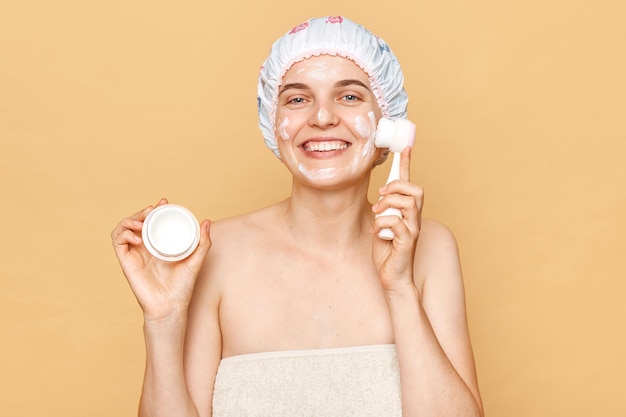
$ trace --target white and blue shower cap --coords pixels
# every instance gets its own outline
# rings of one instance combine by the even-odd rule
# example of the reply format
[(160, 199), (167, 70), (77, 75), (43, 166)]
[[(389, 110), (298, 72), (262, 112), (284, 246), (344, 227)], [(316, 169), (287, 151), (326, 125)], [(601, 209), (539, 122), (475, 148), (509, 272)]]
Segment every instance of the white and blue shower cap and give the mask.
[(259, 124), (267, 146), (280, 158), (275, 135), (275, 113), (279, 88), (285, 74), (291, 67), (295, 63), (312, 56), (328, 55), (341, 56), (352, 60), (369, 76), (370, 86), (376, 98), (383, 117), (394, 118), (406, 118), (408, 97), (404, 87), (404, 78), (398, 60), (384, 40), (375, 35), (362, 26), (342, 16), (329, 16), (320, 18), (313, 18), (294, 27), (272, 45), (269, 55), (261, 67), (258, 82), (258, 102)]

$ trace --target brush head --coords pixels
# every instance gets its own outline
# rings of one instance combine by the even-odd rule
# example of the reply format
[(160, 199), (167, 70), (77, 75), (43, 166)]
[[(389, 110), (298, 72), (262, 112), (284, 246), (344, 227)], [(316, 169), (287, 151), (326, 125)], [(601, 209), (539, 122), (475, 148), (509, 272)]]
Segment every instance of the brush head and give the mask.
[(375, 136), (375, 146), (379, 148), (388, 148), (392, 152), (402, 152), (402, 150), (408, 146), (412, 147), (414, 143), (415, 131), (415, 124), (406, 119), (400, 119), (392, 120), (388, 118), (381, 118), (378, 123), (377, 130)]

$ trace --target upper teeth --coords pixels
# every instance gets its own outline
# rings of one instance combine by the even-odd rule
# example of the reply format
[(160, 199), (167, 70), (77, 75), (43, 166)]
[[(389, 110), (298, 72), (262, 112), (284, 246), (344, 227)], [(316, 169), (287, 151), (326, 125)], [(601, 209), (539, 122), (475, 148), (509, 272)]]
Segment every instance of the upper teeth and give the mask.
[(305, 151), (328, 151), (341, 150), (347, 148), (348, 144), (342, 141), (334, 141), (330, 142), (307, 142), (304, 146)]

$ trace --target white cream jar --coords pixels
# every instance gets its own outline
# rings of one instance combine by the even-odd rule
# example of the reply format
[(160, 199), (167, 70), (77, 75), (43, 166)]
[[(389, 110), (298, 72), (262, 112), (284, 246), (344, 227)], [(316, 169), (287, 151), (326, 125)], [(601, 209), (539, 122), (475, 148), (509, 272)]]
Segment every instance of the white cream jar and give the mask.
[(148, 215), (143, 223), (142, 232), (142, 237), (144, 245), (153, 256), (166, 261), (179, 261), (189, 256), (195, 250), (198, 245), (200, 236), (200, 227), (198, 222), (194, 215), (187, 209), (179, 205), (171, 204), (166, 204), (155, 208)]

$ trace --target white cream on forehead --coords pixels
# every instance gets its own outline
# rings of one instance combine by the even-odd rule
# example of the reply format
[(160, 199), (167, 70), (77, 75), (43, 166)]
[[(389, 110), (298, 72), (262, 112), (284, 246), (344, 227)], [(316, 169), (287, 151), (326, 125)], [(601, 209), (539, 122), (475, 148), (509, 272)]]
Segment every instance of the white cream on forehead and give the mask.
[(279, 133), (280, 137), (284, 140), (289, 140), (289, 135), (286, 129), (290, 122), (287, 116), (280, 122), (279, 127)]
[(296, 74), (299, 75), (307, 71), (307, 75), (319, 81), (323, 81), (327, 79), (330, 74), (336, 75), (341, 72), (337, 67), (333, 66), (329, 66), (325, 61), (321, 60), (316, 60), (312, 61), (300, 61), (304, 63), (296, 68)]

